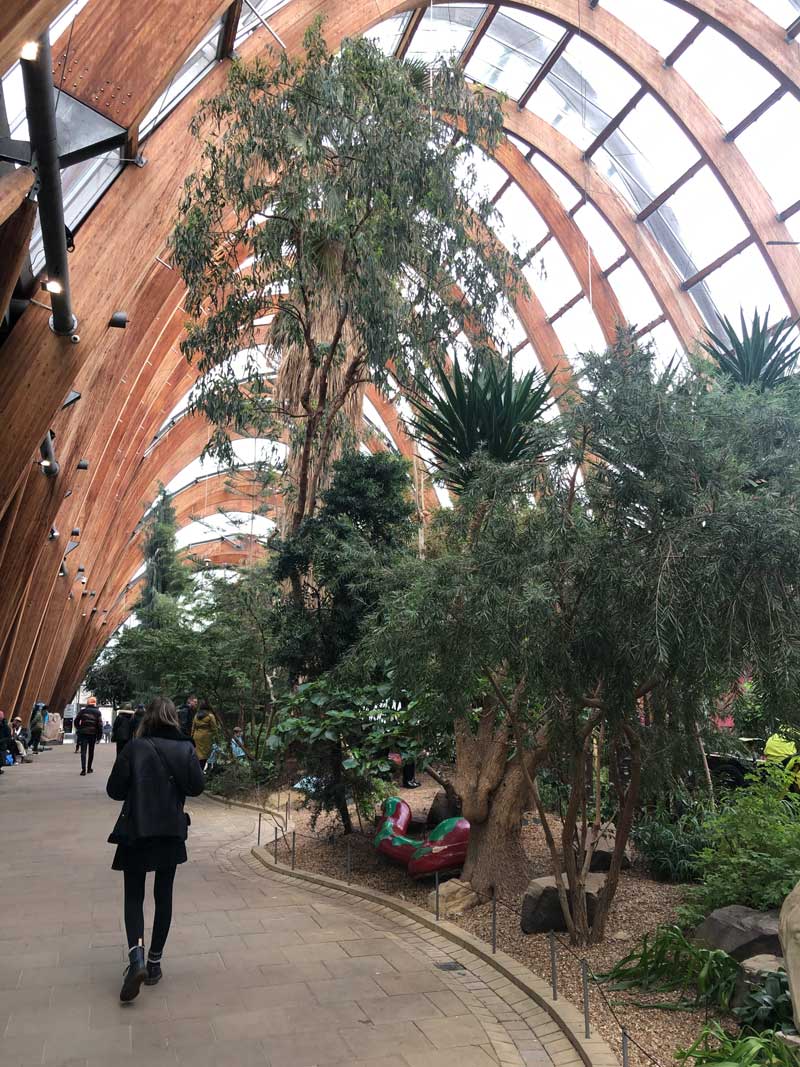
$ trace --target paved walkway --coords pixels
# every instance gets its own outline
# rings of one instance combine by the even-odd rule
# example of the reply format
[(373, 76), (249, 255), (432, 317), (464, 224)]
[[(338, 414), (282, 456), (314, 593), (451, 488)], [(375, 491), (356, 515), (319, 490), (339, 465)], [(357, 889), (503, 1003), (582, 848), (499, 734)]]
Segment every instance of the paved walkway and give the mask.
[(125, 954), (121, 909), (121, 875), (109, 869), (114, 847), (105, 843), (119, 808), (103, 792), (114, 754), (112, 745), (98, 745), (94, 775), (82, 778), (72, 745), (41, 755), (34, 765), (9, 769), (0, 779), (0, 823), (3, 832), (0, 865), (0, 1063), (5, 1067), (56, 1065), (75, 1067), (122, 1067), (126, 1065), (215, 1067), (491, 1067), (496, 1064), (565, 1067), (578, 1059), (554, 1023), (526, 997), (484, 964), (450, 971), (451, 954), (438, 938), (423, 937), (415, 923), (397, 924), (379, 908), (268, 872), (250, 856), (257, 816), (201, 798), (187, 805), (193, 817), (188, 862), (179, 869), (175, 885), (175, 917), (164, 957), (164, 980), (128, 1006), (117, 1001)]

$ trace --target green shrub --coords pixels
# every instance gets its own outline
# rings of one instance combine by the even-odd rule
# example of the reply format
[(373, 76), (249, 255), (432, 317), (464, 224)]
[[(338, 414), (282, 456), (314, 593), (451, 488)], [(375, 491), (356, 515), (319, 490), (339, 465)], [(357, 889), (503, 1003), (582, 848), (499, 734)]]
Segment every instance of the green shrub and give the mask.
[(792, 780), (780, 768), (770, 767), (749, 778), (747, 787), (730, 794), (725, 806), (706, 821), (710, 844), (699, 853), (698, 863), (702, 884), (689, 892), (687, 918), (695, 919), (723, 906), (737, 904), (764, 911), (779, 907), (800, 878), (800, 795), (788, 791)]
[(676, 1058), (687, 1067), (705, 1067), (710, 1064), (716, 1067), (798, 1067), (798, 1056), (772, 1031), (768, 1030), (758, 1034), (743, 1036), (731, 1036), (717, 1023), (711, 1023), (704, 1028), (697, 1040), (689, 1049), (679, 1049), (676, 1053)]
[(218, 764), (213, 773), (207, 777), (206, 791), (212, 794), (232, 799), (246, 799), (256, 790), (267, 788), (275, 781), (275, 768), (271, 763), (258, 761), (251, 762), (239, 759), (232, 759), (224, 764)]
[(709, 833), (706, 821), (710, 810), (704, 805), (697, 804), (677, 817), (662, 807), (640, 819), (634, 829), (633, 836), (634, 843), (649, 873), (659, 881), (683, 883), (700, 880), (698, 861), (699, 854), (709, 843)]
[(734, 1013), (744, 1029), (758, 1032), (769, 1029), (786, 1033), (796, 1033), (788, 976), (784, 970), (767, 974), (761, 986), (750, 990), (742, 1006), (736, 1009)]
[[(618, 962), (612, 970), (600, 977), (618, 991), (635, 989), (656, 993), (679, 991), (679, 997), (670, 1003), (644, 1006), (679, 1009), (691, 1009), (702, 1007), (728, 1010), (736, 982), (738, 971), (738, 963), (724, 951), (704, 949), (688, 941), (676, 926), (661, 926), (651, 935), (645, 935), (639, 947)], [(691, 989), (694, 995), (686, 996)]]

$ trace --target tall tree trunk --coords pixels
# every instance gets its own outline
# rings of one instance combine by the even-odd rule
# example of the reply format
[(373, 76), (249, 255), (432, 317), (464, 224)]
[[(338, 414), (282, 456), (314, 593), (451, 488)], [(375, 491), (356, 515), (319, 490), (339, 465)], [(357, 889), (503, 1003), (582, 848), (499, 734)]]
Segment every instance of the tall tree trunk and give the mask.
[(521, 842), (521, 818), (530, 801), (529, 790), (519, 763), (515, 760), (506, 765), (505, 773), (490, 799), (485, 813), (472, 809), (468, 799), (462, 798), (462, 812), (471, 824), (470, 837), (467, 855), (461, 878), (470, 883), (479, 896), (487, 897), (498, 882), (505, 884), (527, 882), (529, 875), (529, 863)]

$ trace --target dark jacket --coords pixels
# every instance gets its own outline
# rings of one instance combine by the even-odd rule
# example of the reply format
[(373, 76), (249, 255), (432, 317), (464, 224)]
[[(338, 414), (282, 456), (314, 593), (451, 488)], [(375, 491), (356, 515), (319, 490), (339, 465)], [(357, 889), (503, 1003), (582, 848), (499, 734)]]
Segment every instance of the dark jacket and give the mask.
[(205, 779), (192, 745), (176, 730), (165, 730), (157, 734), (135, 739), (126, 745), (117, 758), (106, 787), (109, 798), (123, 802), (123, 808), (109, 839), (110, 843), (133, 844), (152, 837), (170, 837), (186, 840), (188, 821), (183, 809), (185, 796), (198, 796), (204, 791)]
[(32, 734), (37, 733), (41, 733), (43, 729), (44, 723), (41, 707), (35, 705), (29, 722), (29, 729)]
[(111, 740), (123, 745), (132, 740), (135, 736), (144, 714), (144, 711), (129, 712), (131, 711), (119, 711), (115, 719), (112, 728)]
[(101, 713), (97, 708), (90, 706), (81, 709), (75, 720), (74, 726), (77, 733), (80, 737), (95, 737), (96, 740), (100, 740), (102, 736), (102, 726), (103, 722)]
[(181, 733), (185, 738), (190, 739), (192, 735), (192, 730), (193, 722), (197, 709), (191, 707), (187, 704), (185, 704), (178, 709), (177, 713), (179, 721)]

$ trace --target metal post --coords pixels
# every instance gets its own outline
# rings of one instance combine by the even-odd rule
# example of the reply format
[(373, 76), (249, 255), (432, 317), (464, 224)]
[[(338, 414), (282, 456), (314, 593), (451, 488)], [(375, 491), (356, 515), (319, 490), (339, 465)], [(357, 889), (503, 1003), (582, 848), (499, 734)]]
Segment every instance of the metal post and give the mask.
[(557, 951), (555, 933), (551, 930), (549, 934), (551, 974), (551, 980), (553, 1000), (557, 1002), (558, 995)]
[(351, 878), (351, 844), (349, 835), (346, 842), (346, 867), (347, 883), (350, 884)]
[(496, 887), (493, 887), (492, 892), (492, 915), (491, 919), (492, 927), (492, 951), (494, 955), (496, 953), (497, 939), (497, 898)]
[(581, 962), (581, 968), (583, 995), (583, 1002), (584, 1020), (585, 1036), (588, 1040), (590, 1036), (589, 994), (589, 987), (588, 966), (587, 962), (584, 958)]
[(296, 849), (296, 832), (292, 830), (292, 842), (291, 865), (291, 869), (294, 870), (295, 869)]
[(38, 185), (37, 200), (48, 279), (51, 284), (58, 287), (58, 291), (50, 291), (52, 314), (50, 321), (51, 330), (60, 335), (75, 335), (77, 321), (72, 310), (59, 153), (53, 93), (52, 56), (49, 33), (45, 31), (37, 40), (35, 57), (20, 60), (33, 165), (37, 175)]
[(435, 918), (438, 923), (440, 914), (439, 889), (439, 873), (437, 869), (435, 873)]
[(262, 818), (262, 814), (260, 811), (258, 814), (258, 827), (257, 844), (260, 848), (261, 838)]
[(278, 859), (278, 829), (275, 825), (274, 834), (274, 861), (277, 865)]
[(622, 1067), (629, 1067), (629, 1039), (627, 1030), (623, 1027), (622, 1030)]

